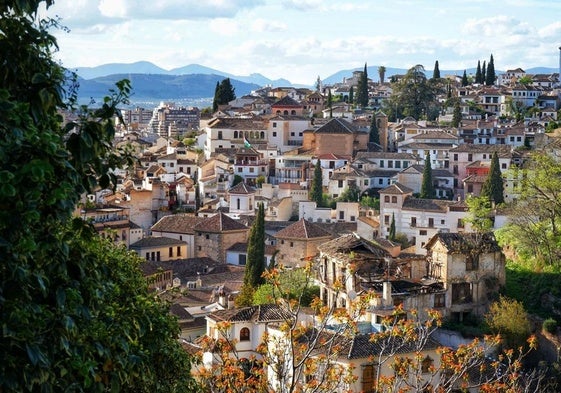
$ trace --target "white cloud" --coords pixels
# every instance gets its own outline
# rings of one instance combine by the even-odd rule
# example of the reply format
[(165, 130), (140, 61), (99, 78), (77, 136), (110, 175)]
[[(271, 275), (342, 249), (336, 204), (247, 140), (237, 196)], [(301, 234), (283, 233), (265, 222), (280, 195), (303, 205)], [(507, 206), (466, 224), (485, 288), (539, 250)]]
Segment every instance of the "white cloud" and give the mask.
[(238, 23), (234, 20), (223, 18), (218, 18), (210, 21), (209, 26), (210, 30), (215, 33), (221, 35), (226, 36), (230, 36), (234, 34), (238, 33), (239, 28)]
[(287, 30), (287, 25), (284, 23), (267, 19), (259, 18), (254, 20), (251, 26), (252, 31), (257, 32), (281, 32)]

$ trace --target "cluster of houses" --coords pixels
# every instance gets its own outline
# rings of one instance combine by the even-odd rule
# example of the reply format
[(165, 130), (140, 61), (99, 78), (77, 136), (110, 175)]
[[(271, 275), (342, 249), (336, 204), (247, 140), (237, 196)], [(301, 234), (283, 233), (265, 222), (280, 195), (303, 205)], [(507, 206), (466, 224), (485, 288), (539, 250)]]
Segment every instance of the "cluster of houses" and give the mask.
[[(240, 352), (254, 352), (263, 333), (279, 315), (258, 305), (242, 312), (232, 302), (242, 285), (247, 255), (248, 234), (259, 204), (265, 205), (266, 264), (274, 262), (296, 269), (313, 260), (322, 302), (331, 306), (348, 309), (355, 297), (371, 290), (379, 294), (362, 321), (364, 333), (382, 330), (381, 320), (400, 304), (406, 310), (438, 309), (444, 317), (460, 321), (469, 316), (482, 316), (505, 282), (505, 258), (493, 237), (472, 232), (468, 223), (467, 196), (478, 195), (488, 174), (492, 155), (497, 153), (505, 181), (505, 200), (516, 200), (519, 182), (516, 173), (531, 148), (555, 148), (555, 138), (544, 132), (549, 122), (556, 121), (560, 102), (558, 76), (534, 76), (532, 85), (518, 85), (520, 73), (516, 70), (500, 76), (497, 86), (458, 87), (454, 91), (462, 100), (463, 119), (459, 127), (440, 126), (409, 118), (389, 123), (388, 116), (377, 108), (391, 93), (391, 84), (370, 83), (371, 110), (354, 110), (344, 101), (327, 111), (326, 95), (319, 91), (291, 88), (266, 88), (225, 105), (210, 119), (200, 119), (199, 110), (181, 114), (170, 104), (162, 104), (149, 115), (136, 108), (124, 117), (136, 122), (134, 128), (123, 128), (115, 143), (137, 149), (138, 166), (117, 172), (119, 183), (115, 192), (103, 190), (84, 199), (77, 213), (93, 224), (100, 234), (128, 247), (147, 261), (141, 266), (152, 289), (163, 294), (175, 287), (172, 310), (182, 326), (181, 338), (195, 345), (202, 335), (218, 335), (216, 324), (227, 319), (232, 322), (230, 335), (239, 340)], [(320, 207), (308, 197), (316, 162), (321, 165), (323, 190), (334, 202), (332, 207)], [(519, 122), (507, 119), (507, 96), (539, 108), (535, 117)], [(418, 199), (426, 159), (430, 161), (437, 199)], [(359, 189), (359, 195), (379, 198), (379, 208), (362, 206), (359, 201), (337, 200), (350, 186)], [(355, 372), (371, 373), (368, 350), (350, 351), (344, 361), (365, 365)], [(388, 240), (391, 226), (408, 241), (408, 247)], [(369, 133), (374, 120), (381, 143), (370, 143)], [(329, 88), (342, 96), (352, 78)], [(500, 210), (495, 212), (495, 227), (506, 222)], [(474, 112), (468, 102), (478, 103), (485, 113)], [(372, 391), (367, 382), (354, 391)], [(196, 128), (189, 145), (183, 137)], [(176, 116), (180, 120), (164, 123), (165, 116)], [(344, 282), (344, 291), (335, 285)], [(358, 381), (369, 379), (365, 374)]]

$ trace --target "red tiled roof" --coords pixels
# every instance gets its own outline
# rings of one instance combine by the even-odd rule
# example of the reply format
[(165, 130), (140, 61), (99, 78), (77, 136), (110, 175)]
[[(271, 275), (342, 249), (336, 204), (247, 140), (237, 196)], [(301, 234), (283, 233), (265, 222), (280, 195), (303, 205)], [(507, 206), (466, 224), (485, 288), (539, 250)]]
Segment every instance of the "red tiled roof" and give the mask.
[(279, 231), (275, 234), (275, 238), (279, 238), (302, 239), (300, 240), (308, 239), (326, 237), (331, 237), (330, 233), (317, 226), (310, 222), (302, 218), (295, 223)]

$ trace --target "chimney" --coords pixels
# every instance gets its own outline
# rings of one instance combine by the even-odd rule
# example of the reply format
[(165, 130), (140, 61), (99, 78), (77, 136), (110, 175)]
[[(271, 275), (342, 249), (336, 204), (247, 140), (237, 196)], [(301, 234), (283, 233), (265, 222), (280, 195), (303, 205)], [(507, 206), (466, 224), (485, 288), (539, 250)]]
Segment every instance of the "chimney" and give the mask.
[(384, 281), (383, 284), (383, 306), (384, 308), (388, 308), (393, 307), (393, 301), (391, 291), (391, 283), (388, 281)]
[(200, 273), (197, 273), (196, 286), (196, 288), (201, 288), (202, 286), (202, 280), (200, 276)]

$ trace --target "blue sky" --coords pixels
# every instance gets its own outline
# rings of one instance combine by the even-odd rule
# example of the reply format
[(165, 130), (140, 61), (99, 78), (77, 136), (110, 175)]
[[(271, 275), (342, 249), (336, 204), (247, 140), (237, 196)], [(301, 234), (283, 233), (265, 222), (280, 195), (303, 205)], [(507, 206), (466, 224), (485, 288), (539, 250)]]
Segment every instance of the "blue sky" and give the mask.
[(56, 0), (47, 15), (62, 17), (62, 24), (70, 29), (70, 33), (56, 32), (60, 48), (56, 56), (68, 67), (93, 66), (109, 63), (128, 63), (145, 60), (167, 69), (195, 63), (237, 75), (260, 73), (271, 79), (285, 78), (294, 83), (313, 84), (318, 75), (323, 79), (342, 69), (361, 68), (365, 65), (408, 68), (420, 63), (429, 71), (438, 59), (440, 70), (473, 68), (493, 55), (496, 69), (501, 70), (520, 67), (524, 69), (537, 66), (558, 67), (561, 42), (561, 1), (553, 0), (445, 0), (206, 0)]

